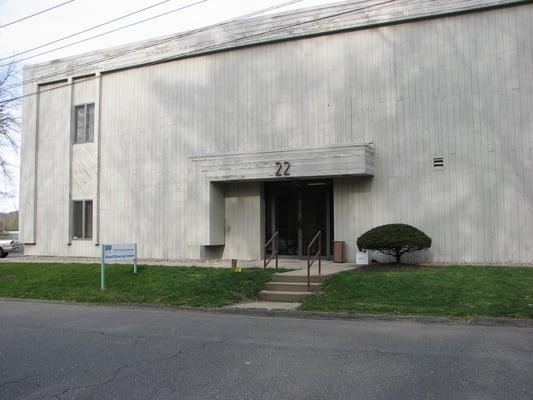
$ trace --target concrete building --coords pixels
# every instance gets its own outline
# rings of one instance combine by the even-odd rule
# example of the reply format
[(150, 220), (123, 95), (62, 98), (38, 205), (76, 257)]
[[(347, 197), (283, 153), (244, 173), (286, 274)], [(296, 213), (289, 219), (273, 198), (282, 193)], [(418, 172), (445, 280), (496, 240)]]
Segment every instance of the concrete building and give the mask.
[(278, 229), (280, 255), (301, 256), (312, 237), (321, 229), (324, 253), (330, 253), (332, 240), (346, 241), (347, 260), (355, 260), (356, 238), (371, 227), (394, 222), (413, 224), (434, 239), (432, 248), (415, 256), (419, 261), (470, 263), (533, 263), (533, 4), (528, 1), (503, 0), (397, 1), (352, 1), (253, 18), (25, 67), (20, 205), (21, 240), (28, 254), (66, 256), (99, 256), (101, 243), (138, 242), (140, 258), (221, 258), (261, 259), (266, 240)]

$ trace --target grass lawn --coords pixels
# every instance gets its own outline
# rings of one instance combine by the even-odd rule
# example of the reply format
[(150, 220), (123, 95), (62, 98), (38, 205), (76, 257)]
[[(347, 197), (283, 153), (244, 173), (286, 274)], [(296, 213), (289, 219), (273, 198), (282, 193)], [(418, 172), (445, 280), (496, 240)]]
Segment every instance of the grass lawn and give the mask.
[(373, 272), (371, 267), (364, 271), (351, 271), (338, 274), (327, 280), (319, 294), (305, 301), (299, 310), (332, 311), (342, 311), (356, 313), (416, 314), (455, 317), (487, 316), (498, 317), (514, 317), (533, 318), (533, 268), (487, 267), (452, 266), (440, 267), (400, 268), (397, 272), (379, 271)]
[(227, 268), (174, 267), (152, 266), (139, 266), (139, 274), (133, 274), (131, 266), (121, 265), (106, 265), (106, 289), (102, 292), (100, 288), (100, 266), (93, 264), (73, 264), (1, 263), (0, 268), (0, 297), (41, 299), (104, 303), (143, 303), (180, 306), (217, 307), (255, 298), (265, 281), (269, 280), (274, 271), (269, 268), (265, 274), (262, 269), (244, 269), (239, 273)]

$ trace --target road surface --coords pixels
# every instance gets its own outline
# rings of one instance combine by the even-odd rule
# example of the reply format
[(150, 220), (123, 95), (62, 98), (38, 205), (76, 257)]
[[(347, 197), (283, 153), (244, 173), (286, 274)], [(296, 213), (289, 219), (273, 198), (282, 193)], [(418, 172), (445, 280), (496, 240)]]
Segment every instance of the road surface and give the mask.
[(402, 322), (321, 320), (203, 313), (199, 312), (8, 301), (0, 301), (0, 399), (299, 399), (533, 399), (533, 328), (491, 327)]

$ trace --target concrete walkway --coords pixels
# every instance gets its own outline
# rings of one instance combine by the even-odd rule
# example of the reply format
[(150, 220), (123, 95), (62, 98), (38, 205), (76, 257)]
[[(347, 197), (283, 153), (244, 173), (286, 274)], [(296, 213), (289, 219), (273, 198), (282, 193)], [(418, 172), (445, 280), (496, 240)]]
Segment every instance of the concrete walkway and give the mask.
[[(295, 292), (288, 292), (283, 289), (277, 292), (268, 290), (270, 283), (266, 285), (267, 290), (264, 290), (260, 293), (259, 300), (254, 302), (245, 302), (228, 306), (227, 308), (239, 309), (294, 310), (298, 308), (301, 304), (298, 300), (302, 298), (303, 293)], [(280, 267), (294, 268), (295, 270), (274, 274), (274, 281), (281, 282), (285, 282), (306, 281), (307, 273), (307, 264), (305, 260), (298, 260), (293, 259), (289, 260), (280, 260)], [(322, 281), (337, 273), (352, 270), (359, 267), (352, 263), (335, 263), (328, 260), (322, 262), (320, 280), (317, 280), (318, 274), (318, 265), (315, 263), (311, 268), (310, 274), (315, 285), (319, 286)], [(314, 294), (305, 292), (305, 296)], [(281, 301), (279, 300), (285, 298), (289, 301)], [(278, 299), (278, 301), (269, 301)], [(318, 290), (317, 286), (314, 291)]]
[[(289, 259), (285, 260), (280, 260), (279, 265), (283, 268), (295, 269), (292, 271), (286, 272), (279, 274), (285, 276), (307, 276), (307, 264), (306, 260)], [(327, 277), (334, 274), (354, 269), (359, 267), (353, 263), (335, 263), (329, 260), (322, 260), (321, 271), (321, 275)], [(318, 276), (318, 266), (316, 261), (312, 266), (310, 272), (311, 276)]]

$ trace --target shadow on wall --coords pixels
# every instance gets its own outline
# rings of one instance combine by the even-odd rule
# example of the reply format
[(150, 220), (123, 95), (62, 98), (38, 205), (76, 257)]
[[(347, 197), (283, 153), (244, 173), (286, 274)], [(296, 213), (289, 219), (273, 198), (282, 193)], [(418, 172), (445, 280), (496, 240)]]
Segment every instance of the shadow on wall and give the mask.
[(224, 245), (217, 245), (215, 246), (201, 246), (200, 254), (200, 258), (205, 259), (221, 259), (223, 255), (224, 251)]
[[(401, 260), (402, 264), (418, 264), (431, 263), (433, 260), (433, 254), (431, 253), (431, 249), (426, 249), (418, 251), (404, 254)], [(395, 263), (395, 259), (393, 257), (385, 255), (377, 251), (372, 251), (369, 255), (369, 262), (371, 263), (375, 262), (380, 263)]]

